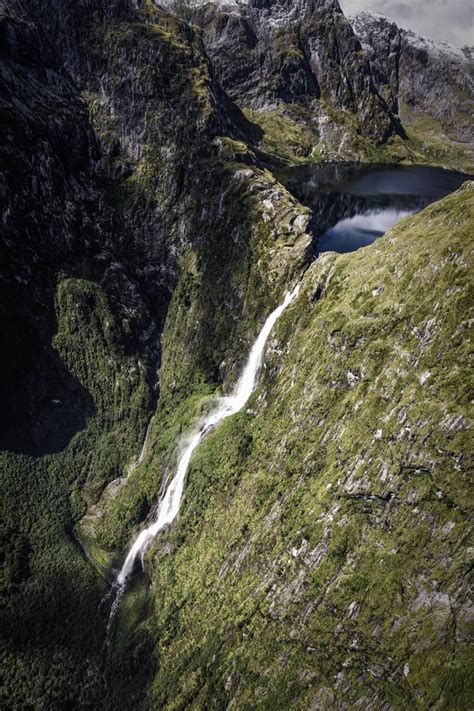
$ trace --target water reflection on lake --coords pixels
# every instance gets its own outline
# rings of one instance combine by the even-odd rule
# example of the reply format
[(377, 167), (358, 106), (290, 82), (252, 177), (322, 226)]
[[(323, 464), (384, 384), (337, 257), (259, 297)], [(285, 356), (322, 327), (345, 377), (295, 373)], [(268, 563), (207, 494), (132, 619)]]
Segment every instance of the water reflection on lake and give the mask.
[(291, 168), (280, 171), (277, 177), (300, 202), (313, 210), (313, 217), (310, 227), (314, 236), (314, 252), (334, 251), (339, 252), (351, 252), (368, 245), (381, 236), (394, 224), (404, 217), (417, 211), (459, 188), (464, 181), (474, 178), (458, 172), (425, 166), (373, 165), (342, 163)]

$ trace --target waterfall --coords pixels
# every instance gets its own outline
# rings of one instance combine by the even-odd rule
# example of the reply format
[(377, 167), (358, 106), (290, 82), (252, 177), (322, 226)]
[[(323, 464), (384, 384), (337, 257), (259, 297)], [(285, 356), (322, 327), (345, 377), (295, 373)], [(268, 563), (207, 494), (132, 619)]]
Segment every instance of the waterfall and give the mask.
[(148, 547), (158, 532), (173, 521), (178, 513), (182, 497), (186, 475), (192, 455), (205, 436), (219, 424), (223, 419), (240, 411), (245, 405), (255, 389), (266, 343), (274, 325), (283, 312), (296, 296), (299, 290), (299, 285), (292, 291), (287, 293), (283, 302), (268, 317), (253, 346), (243, 371), (231, 395), (218, 399), (215, 406), (200, 422), (197, 429), (187, 437), (184, 448), (179, 458), (176, 472), (159, 503), (156, 516), (154, 522), (140, 533), (133, 544), (117, 577), (117, 585), (122, 587), (133, 570), (136, 559), (140, 557), (143, 566), (143, 557)]
[(143, 461), (147, 448), (150, 434), (152, 426), (154, 419), (154, 415), (150, 420), (147, 427), (143, 443), (142, 448), (139, 454), (131, 464), (127, 470), (126, 478), (128, 478)]

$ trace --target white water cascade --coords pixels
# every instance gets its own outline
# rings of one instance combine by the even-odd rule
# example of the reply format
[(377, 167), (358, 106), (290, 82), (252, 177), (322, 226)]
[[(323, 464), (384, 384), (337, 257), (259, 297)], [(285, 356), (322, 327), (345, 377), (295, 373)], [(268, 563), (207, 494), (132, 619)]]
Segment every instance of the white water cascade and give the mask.
[(200, 422), (198, 428), (187, 438), (185, 447), (179, 459), (176, 472), (159, 503), (155, 521), (140, 533), (133, 544), (117, 577), (117, 586), (124, 586), (128, 577), (132, 573), (136, 559), (140, 557), (143, 566), (143, 557), (148, 547), (158, 532), (173, 521), (177, 515), (179, 510), (187, 471), (193, 453), (205, 436), (219, 424), (223, 419), (240, 411), (245, 405), (256, 387), (259, 371), (262, 363), (264, 350), (268, 338), (274, 325), (283, 312), (296, 296), (299, 290), (299, 285), (292, 291), (287, 293), (283, 303), (274, 310), (267, 319), (252, 348), (249, 357), (232, 395), (218, 399), (215, 407)]
[(149, 422), (146, 431), (145, 437), (143, 443), (142, 448), (138, 456), (131, 464), (128, 468), (126, 478), (128, 478), (143, 461), (147, 448), (152, 425), (155, 417), (152, 417)]

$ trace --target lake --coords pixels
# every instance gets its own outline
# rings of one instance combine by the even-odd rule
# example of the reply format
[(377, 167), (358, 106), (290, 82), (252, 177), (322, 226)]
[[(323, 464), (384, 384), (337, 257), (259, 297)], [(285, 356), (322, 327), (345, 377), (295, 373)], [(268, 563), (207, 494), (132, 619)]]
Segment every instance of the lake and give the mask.
[(404, 217), (418, 211), (456, 190), (466, 181), (474, 177), (455, 171), (427, 166), (375, 165), (347, 163), (339, 163), (289, 168), (279, 171), (277, 177), (300, 202), (313, 210), (313, 216), (310, 227), (314, 237), (314, 253), (333, 251), (341, 253), (354, 251), (370, 244), (387, 232), (390, 227)]

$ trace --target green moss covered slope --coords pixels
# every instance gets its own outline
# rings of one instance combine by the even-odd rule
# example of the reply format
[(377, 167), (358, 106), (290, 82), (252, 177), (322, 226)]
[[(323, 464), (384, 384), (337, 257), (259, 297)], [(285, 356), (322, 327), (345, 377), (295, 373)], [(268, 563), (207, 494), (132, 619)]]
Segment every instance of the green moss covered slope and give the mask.
[(146, 568), (152, 582), (147, 603), (152, 609), (140, 624), (154, 640), (156, 667), (148, 698), (153, 708), (318, 709), (466, 709), (472, 696), (469, 671), (468, 634), (469, 513), (473, 502), (468, 497), (469, 408), (467, 318), (473, 300), (468, 275), (471, 264), (474, 188), (469, 183), (459, 192), (405, 220), (372, 246), (349, 255), (324, 254), (305, 274), (300, 295), (280, 321), (268, 348), (263, 379), (247, 411), (227, 420), (198, 450), (190, 469), (185, 497), (178, 521), (149, 551)]

